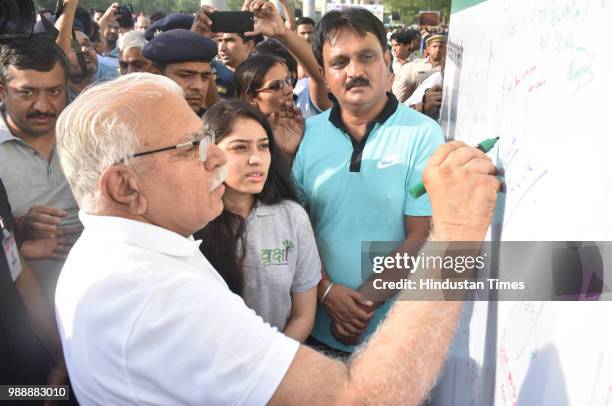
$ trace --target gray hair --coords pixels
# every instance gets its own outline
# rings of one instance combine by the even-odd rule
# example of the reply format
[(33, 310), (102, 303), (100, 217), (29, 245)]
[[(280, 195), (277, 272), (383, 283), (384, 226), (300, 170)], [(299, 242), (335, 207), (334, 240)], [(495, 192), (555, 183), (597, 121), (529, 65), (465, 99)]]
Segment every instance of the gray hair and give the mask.
[(182, 89), (173, 81), (163, 76), (146, 73), (132, 73), (107, 82), (90, 87), (83, 92), (65, 109), (57, 120), (56, 129), (57, 149), (65, 176), (81, 209), (91, 212), (100, 210), (101, 199), (98, 188), (99, 178), (105, 169), (124, 160), (130, 159), (138, 147), (137, 128), (147, 126), (141, 110), (134, 108), (135, 100), (140, 104), (160, 102), (169, 92), (184, 97)]
[(122, 35), (118, 42), (118, 46), (119, 52), (123, 52), (125, 50), (132, 48), (137, 48), (142, 49), (149, 42), (145, 39), (144, 32), (135, 30), (132, 30)]

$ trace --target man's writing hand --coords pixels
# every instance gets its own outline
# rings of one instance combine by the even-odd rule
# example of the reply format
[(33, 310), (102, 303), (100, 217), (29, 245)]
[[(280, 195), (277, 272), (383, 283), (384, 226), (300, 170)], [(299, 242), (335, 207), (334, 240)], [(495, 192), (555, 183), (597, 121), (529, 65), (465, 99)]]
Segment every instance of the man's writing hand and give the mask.
[(481, 241), (484, 237), (492, 219), (496, 203), (497, 193), (500, 187), (500, 183), (494, 175), (498, 172), (488, 155), (459, 141), (453, 141), (439, 147), (431, 158), (424, 173), (423, 180), (431, 201), (433, 224), (433, 235), (435, 239), (458, 241)]

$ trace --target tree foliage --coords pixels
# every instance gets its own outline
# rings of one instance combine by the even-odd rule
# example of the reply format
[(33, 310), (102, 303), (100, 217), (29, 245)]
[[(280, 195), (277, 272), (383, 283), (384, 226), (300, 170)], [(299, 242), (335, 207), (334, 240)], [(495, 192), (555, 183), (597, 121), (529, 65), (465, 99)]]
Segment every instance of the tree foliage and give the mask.
[(443, 21), (448, 21), (450, 14), (451, 0), (384, 0), (385, 11), (389, 13), (393, 11), (399, 11), (401, 22), (408, 25), (418, 23), (418, 19), (419, 11), (425, 11), (429, 10), (434, 11), (441, 11)]
[[(182, 12), (191, 13), (196, 11), (200, 4), (200, 0), (91, 0), (80, 0), (80, 5), (86, 9), (97, 8), (105, 9), (115, 1), (125, 4), (130, 3), (132, 4), (136, 13), (144, 12), (148, 14), (158, 11), (166, 13), (177, 12)], [(383, 0), (386, 12), (399, 11), (401, 20), (405, 24), (414, 24), (418, 22), (418, 12), (424, 10), (428, 10), (441, 11), (443, 18), (447, 20), (450, 13), (451, 0)], [(227, 0), (227, 9), (235, 11), (240, 10), (244, 0)], [(58, 0), (34, 0), (42, 8), (54, 9)], [(289, 2), (297, 8), (301, 8), (301, 0), (289, 0)]]
[[(166, 13), (177, 12), (193, 13), (197, 10), (200, 4), (199, 0), (117, 0), (80, 0), (79, 5), (88, 10), (93, 8), (106, 9), (115, 1), (121, 4), (132, 4), (134, 8), (135, 13), (143, 12), (149, 15), (158, 11)], [(36, 4), (41, 7), (54, 10), (58, 0), (35, 0)]]

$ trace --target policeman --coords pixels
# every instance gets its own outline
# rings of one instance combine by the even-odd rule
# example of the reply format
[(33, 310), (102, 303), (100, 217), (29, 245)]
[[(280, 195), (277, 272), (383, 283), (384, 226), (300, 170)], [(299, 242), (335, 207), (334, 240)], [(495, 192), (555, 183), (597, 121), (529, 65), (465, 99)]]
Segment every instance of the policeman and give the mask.
[[(186, 14), (171, 14), (158, 20), (149, 27), (145, 33), (145, 37), (149, 42), (155, 37), (160, 35), (164, 32), (175, 29), (191, 29), (194, 23), (194, 16)], [(229, 69), (218, 59), (211, 60), (211, 67), (217, 90), (218, 95), (222, 98), (226, 99), (234, 96), (234, 72)]]
[(201, 116), (205, 111), (205, 109), (215, 103), (219, 99), (214, 85), (210, 86), (212, 78), (211, 60), (217, 55), (217, 48), (214, 41), (186, 29), (175, 29), (165, 32), (152, 39), (143, 49), (142, 53), (144, 57), (152, 61), (156, 72), (173, 80), (183, 89), (186, 100), (195, 113)]
[(426, 48), (428, 56), (427, 58), (417, 60), (413, 62), (402, 65), (396, 76), (393, 86), (393, 92), (399, 101), (403, 102), (408, 99), (419, 85), (432, 74), (441, 70), (446, 53), (446, 36), (439, 34), (434, 34), (425, 39)]

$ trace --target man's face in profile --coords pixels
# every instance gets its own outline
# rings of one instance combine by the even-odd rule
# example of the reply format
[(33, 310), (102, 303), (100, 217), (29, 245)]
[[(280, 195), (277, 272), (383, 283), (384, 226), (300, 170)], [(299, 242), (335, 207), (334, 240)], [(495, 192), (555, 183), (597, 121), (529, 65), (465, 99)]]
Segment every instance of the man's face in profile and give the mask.
[[(193, 146), (144, 155), (133, 159), (131, 163), (135, 172), (140, 190), (147, 202), (147, 209), (144, 216), (147, 221), (186, 236), (202, 228), (220, 214), (223, 208), (222, 197), (224, 191), (222, 170), (219, 168), (226, 163), (225, 154), (214, 144), (207, 147), (205, 163), (200, 160), (199, 146)], [(168, 92), (160, 102), (147, 104), (144, 100), (134, 107), (138, 112), (142, 111), (143, 120), (138, 131), (138, 143), (142, 152), (173, 146), (202, 138), (203, 123), (181, 96)]]

